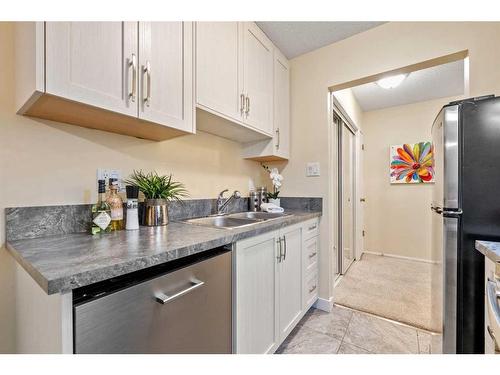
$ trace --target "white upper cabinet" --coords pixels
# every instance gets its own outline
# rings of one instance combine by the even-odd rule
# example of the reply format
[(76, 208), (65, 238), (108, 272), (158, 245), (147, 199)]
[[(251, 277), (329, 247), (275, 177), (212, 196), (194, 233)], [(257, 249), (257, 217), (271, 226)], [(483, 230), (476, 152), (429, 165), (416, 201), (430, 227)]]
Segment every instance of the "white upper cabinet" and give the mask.
[(137, 106), (127, 94), (137, 85), (137, 81), (132, 81), (128, 74), (131, 69), (128, 64), (138, 57), (137, 42), (137, 23), (131, 22), (46, 22), (46, 93), (116, 112), (133, 116), (137, 116)]
[(252, 22), (244, 22), (243, 25), (243, 89), (245, 97), (244, 116), (244, 122), (249, 125), (268, 134), (272, 134), (273, 128), (273, 46), (270, 41), (256, 24)]
[(279, 51), (275, 49), (274, 68), (274, 133), (273, 154), (278, 157), (284, 159), (288, 159), (290, 151), (290, 70), (288, 60)]
[(196, 22), (196, 76), (197, 104), (202, 108), (236, 121), (240, 121), (242, 110), (240, 103), (240, 94), (242, 94), (242, 72), (240, 60), (240, 32), (238, 22)]
[(197, 127), (202, 130), (244, 143), (270, 139), (273, 135), (273, 60), (274, 46), (254, 22), (197, 22), (196, 31), (196, 69), (197, 105), (200, 110)]
[(279, 50), (275, 48), (273, 62), (274, 72), (273, 99), (274, 97), (273, 110), (273, 139), (270, 140), (248, 143), (243, 150), (243, 157), (249, 159), (264, 161), (285, 160), (289, 159), (290, 149), (290, 69), (288, 60)]
[(162, 140), (195, 132), (194, 109), (193, 24), (189, 22), (162, 22), (156, 23), (118, 22), (37, 22), (16, 24), (16, 96), (18, 113), (30, 116), (152, 140)]
[(164, 124), (174, 128), (188, 132), (194, 132), (193, 111), (193, 26), (191, 22), (139, 22), (139, 118), (160, 124)]

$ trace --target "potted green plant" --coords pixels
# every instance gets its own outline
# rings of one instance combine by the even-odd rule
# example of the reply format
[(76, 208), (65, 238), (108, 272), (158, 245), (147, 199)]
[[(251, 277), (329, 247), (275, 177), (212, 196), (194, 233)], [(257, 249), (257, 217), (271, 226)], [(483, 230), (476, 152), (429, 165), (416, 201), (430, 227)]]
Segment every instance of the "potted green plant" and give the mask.
[(267, 166), (263, 164), (262, 163), (263, 168), (268, 172), (273, 184), (273, 192), (269, 192), (268, 191), (267, 196), (269, 203), (275, 204), (276, 206), (280, 207), (280, 197), (279, 199), (280, 190), (279, 190), (282, 185), (283, 177), (279, 172), (277, 168), (272, 168), (272, 169)]
[(178, 200), (189, 195), (183, 184), (172, 180), (172, 174), (159, 176), (156, 172), (143, 173), (142, 171), (134, 171), (128, 179), (124, 181), (127, 185), (137, 186), (140, 191), (144, 194), (145, 200), (145, 205), (143, 223), (147, 226), (162, 226), (168, 224), (168, 209), (167, 205), (169, 201)]

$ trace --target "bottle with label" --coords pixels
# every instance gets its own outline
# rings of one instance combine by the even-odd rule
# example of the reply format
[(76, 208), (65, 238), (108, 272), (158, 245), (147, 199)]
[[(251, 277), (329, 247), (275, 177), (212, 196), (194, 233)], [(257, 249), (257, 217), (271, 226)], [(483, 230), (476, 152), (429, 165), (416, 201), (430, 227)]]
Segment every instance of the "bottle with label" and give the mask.
[(126, 185), (127, 204), (126, 225), (126, 230), (139, 230), (138, 211), (138, 200), (139, 190), (137, 186), (132, 186)]
[(111, 230), (124, 230), (124, 220), (123, 203), (122, 199), (118, 193), (118, 181), (115, 179), (110, 179), (110, 192), (108, 197), (106, 201), (110, 208), (111, 212)]
[(102, 233), (111, 231), (111, 211), (109, 206), (105, 198), (105, 180), (98, 180), (98, 202), (92, 206), (92, 224), (91, 233), (94, 234)]

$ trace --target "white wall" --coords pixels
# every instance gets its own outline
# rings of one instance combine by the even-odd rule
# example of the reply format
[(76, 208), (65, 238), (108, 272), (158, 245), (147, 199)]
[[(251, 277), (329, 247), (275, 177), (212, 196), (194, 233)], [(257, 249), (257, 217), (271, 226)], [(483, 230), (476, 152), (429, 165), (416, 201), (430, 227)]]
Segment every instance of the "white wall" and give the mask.
[[(333, 292), (333, 276), (331, 270), (331, 250), (333, 244), (329, 241), (328, 234), (333, 224), (329, 199), (329, 185), (332, 175), (329, 152), (328, 87), (403, 67), (464, 50), (469, 50), (470, 80), (470, 95), (475, 96), (500, 92), (500, 70), (497, 65), (500, 60), (500, 23), (426, 22), (389, 22), (365, 32), (303, 55), (291, 60), (291, 89), (292, 155), (290, 161), (284, 170), (284, 177), (294, 183), (285, 185), (283, 191), (284, 195), (311, 195), (323, 197), (325, 209), (321, 227), (320, 282), (320, 297), (329, 298)], [(322, 175), (314, 179), (304, 177), (305, 161), (320, 161), (322, 166)]]
[(435, 100), (393, 107), (374, 111), (364, 112), (363, 126), (365, 150), (363, 157), (363, 177), (366, 200), (364, 213), (365, 233), (365, 246), (364, 250), (374, 252), (421, 259), (426, 260), (432, 260), (431, 245), (431, 213), (430, 208), (433, 184), (390, 184), (389, 153), (390, 146), (405, 143), (414, 143), (431, 140), (431, 126), (441, 107), (456, 98), (444, 98)]

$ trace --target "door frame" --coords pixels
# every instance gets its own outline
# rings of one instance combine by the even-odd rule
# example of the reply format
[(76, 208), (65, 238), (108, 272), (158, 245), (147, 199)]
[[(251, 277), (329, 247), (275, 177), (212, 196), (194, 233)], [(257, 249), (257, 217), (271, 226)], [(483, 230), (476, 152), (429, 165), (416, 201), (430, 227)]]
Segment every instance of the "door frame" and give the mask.
[[(359, 153), (361, 149), (360, 138), (361, 131), (342, 106), (334, 94), (334, 92), (330, 92), (329, 104), (330, 146), (330, 162), (332, 166), (332, 176), (329, 182), (330, 186), (329, 193), (332, 224), (330, 239), (331, 243), (331, 269), (334, 273), (333, 278), (333, 283), (342, 273), (336, 272), (341, 264), (341, 248), (342, 208), (341, 202), (342, 194), (340, 194), (342, 186), (341, 181), (342, 177), (340, 173), (342, 160), (340, 151), (341, 143), (340, 133), (342, 129), (337, 128), (335, 120), (335, 115), (344, 123), (354, 135), (353, 176), (354, 189), (353, 194), (354, 206), (353, 215), (354, 231), (353, 256), (354, 261), (360, 256), (359, 249), (361, 241), (360, 233), (358, 229), (362, 227), (358, 221), (360, 216), (359, 191), (360, 172), (359, 157)], [(336, 248), (339, 250), (336, 258), (335, 253)]]

